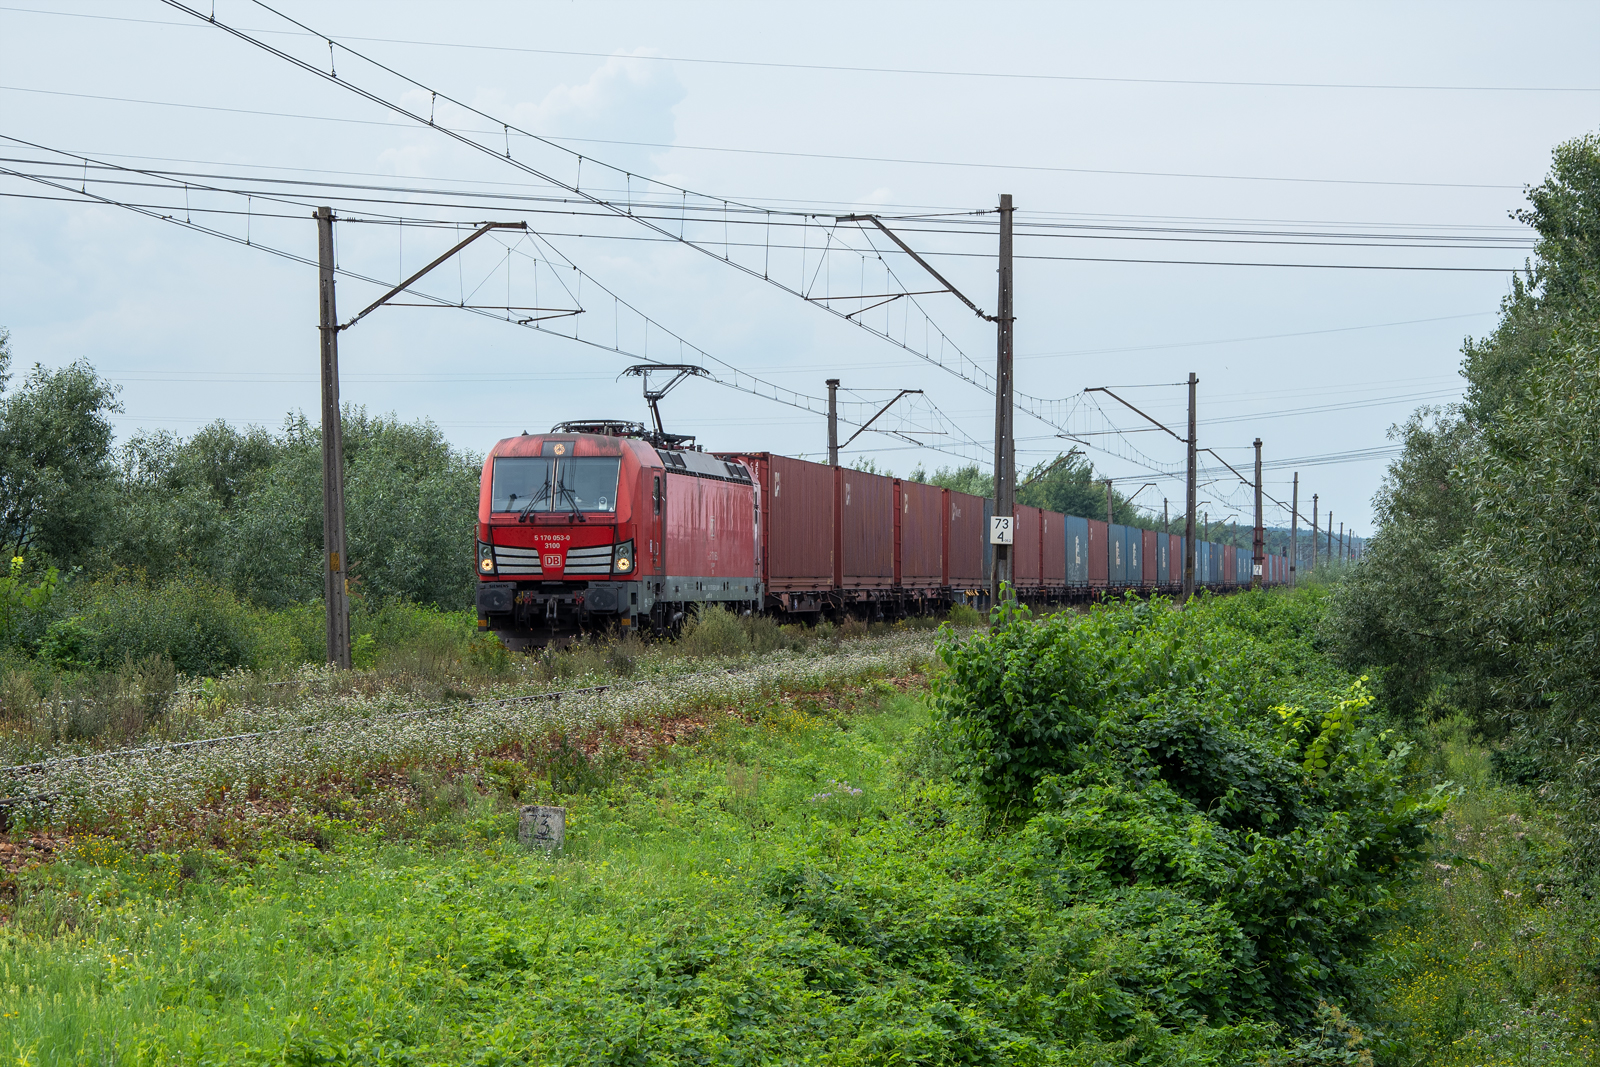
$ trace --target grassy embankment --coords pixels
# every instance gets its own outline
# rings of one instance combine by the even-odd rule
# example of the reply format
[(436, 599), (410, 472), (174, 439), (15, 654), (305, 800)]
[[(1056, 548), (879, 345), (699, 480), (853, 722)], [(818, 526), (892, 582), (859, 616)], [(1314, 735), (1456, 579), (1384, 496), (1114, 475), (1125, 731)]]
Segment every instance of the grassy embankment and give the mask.
[[(414, 772), (385, 804), (354, 795), (245, 849), (194, 842), (181, 853), (139, 854), (114, 837), (80, 836), (53, 866), (28, 876), (1, 935), (5, 1000), (0, 1039), (24, 1063), (70, 1063), (112, 1052), (112, 1062), (409, 1062), (521, 1062), (517, 1056), (627, 1063), (630, 1047), (735, 1062), (766, 1062), (797, 1035), (827, 1034), (807, 977), (818, 967), (859, 983), (861, 961), (807, 940), (802, 924), (784, 921), (754, 883), (785, 856), (841, 850), (856, 832), (893, 812), (902, 740), (928, 716), (923, 702), (881, 679), (824, 693), (780, 695), (727, 718), (694, 750), (662, 750), (648, 765), (558, 752), (530, 762), (488, 761), (463, 774), (442, 770)], [(537, 795), (569, 806), (569, 840), (559, 860), (526, 853), (515, 841), (516, 806)], [(295, 839), (309, 821), (320, 848)], [(358, 811), (373, 825), (341, 817)]]
[[(1399, 885), (1360, 1003), (1345, 1005), (1367, 1032), (1324, 1026), (1324, 1040), (1287, 1054), (1269, 1026), (1164, 1028), (1136, 1020), (1115, 1040), (1070, 1029), (1097, 1000), (1115, 1000), (1142, 963), (1139, 932), (1085, 920), (1040, 939), (1038, 888), (965, 788), (952, 780), (924, 692), (872, 678), (857, 665), (846, 683), (772, 684), (736, 707), (697, 707), (698, 743), (655, 749), (648, 729), (608, 751), (580, 745), (411, 762), (406, 769), (288, 784), (241, 800), (251, 817), (172, 829), (154, 849), (146, 826), (78, 834), (53, 863), (15, 877), (0, 936), (0, 1044), (18, 1063), (751, 1062), (1139, 1062), (1350, 1062), (1467, 1064), (1592, 1062), (1597, 1014), (1588, 904), (1532, 794), (1491, 780), (1486, 752), (1450, 723), (1423, 732), (1410, 770), (1420, 779), (1461, 783), (1422, 874)], [(568, 805), (570, 844), (559, 859), (527, 854), (514, 841), (515, 808), (534, 798)], [(593, 678), (607, 671), (607, 650), (592, 650), (542, 675)], [(1020, 1030), (1057, 1018), (1060, 1041), (1042, 1045)], [(1061, 981), (1061, 958), (1077, 957), (1072, 981)], [(624, 669), (649, 675), (662, 667), (633, 661)]]
[(1457, 792), (1437, 828), (1430, 858), (1415, 881), (1398, 897), (1394, 922), (1378, 943), (1379, 963), (1375, 970), (1376, 1022), (1383, 1032), (1388, 1062), (1456, 1067), (1519, 1067), (1600, 1062), (1600, 951), (1593, 874), (1576, 868), (1553, 812), (1534, 788), (1498, 780), (1491, 770), (1491, 749), (1474, 737), (1466, 719), (1452, 719), (1418, 728), (1416, 772), (1427, 779), (1452, 782)]

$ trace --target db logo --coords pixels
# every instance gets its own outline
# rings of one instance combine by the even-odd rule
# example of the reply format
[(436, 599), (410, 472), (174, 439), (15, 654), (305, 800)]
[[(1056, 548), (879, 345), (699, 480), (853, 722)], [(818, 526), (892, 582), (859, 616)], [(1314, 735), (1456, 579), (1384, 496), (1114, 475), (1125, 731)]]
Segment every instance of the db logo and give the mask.
[(561, 568), (563, 563), (563, 559), (561, 554), (547, 554), (543, 556), (543, 566), (549, 568)]

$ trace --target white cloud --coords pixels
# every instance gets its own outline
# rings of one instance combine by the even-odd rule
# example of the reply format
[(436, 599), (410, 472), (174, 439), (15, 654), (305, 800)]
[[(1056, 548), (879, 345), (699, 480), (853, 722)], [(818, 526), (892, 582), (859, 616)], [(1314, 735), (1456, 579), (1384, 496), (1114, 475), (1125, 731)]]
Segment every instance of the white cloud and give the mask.
[[(676, 120), (674, 110), (687, 93), (669, 64), (638, 58), (649, 53), (640, 49), (631, 54), (611, 56), (581, 84), (557, 86), (538, 101), (518, 103), (510, 111), (510, 122), (531, 132), (548, 137), (583, 137), (603, 141), (628, 141), (670, 145), (675, 138)], [(649, 173), (651, 158), (663, 150), (628, 145), (563, 142), (588, 156), (637, 173)]]

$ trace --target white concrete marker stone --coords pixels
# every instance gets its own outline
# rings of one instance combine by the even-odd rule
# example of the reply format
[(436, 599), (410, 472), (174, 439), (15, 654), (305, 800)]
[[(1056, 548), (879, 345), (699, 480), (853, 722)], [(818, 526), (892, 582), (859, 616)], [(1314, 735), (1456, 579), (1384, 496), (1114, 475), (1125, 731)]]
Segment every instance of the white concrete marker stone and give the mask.
[(563, 807), (537, 805), (524, 805), (521, 810), (518, 837), (521, 844), (529, 848), (541, 848), (554, 852), (563, 847), (565, 832), (565, 811)]

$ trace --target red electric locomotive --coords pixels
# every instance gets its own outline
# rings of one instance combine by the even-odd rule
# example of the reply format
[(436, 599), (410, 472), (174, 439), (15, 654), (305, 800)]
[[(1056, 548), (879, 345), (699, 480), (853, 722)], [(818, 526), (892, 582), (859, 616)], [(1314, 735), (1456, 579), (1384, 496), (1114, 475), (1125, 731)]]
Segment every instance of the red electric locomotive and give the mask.
[(656, 448), (631, 423), (563, 423), (549, 433), (508, 438), (494, 445), (484, 463), (478, 512), (478, 626), (496, 633), (511, 649), (522, 649), (585, 630), (616, 626), (661, 631), (679, 624), (689, 603), (722, 603), (737, 611), (760, 609), (762, 597), (758, 574), (759, 487), (749, 467), (690, 449)]

